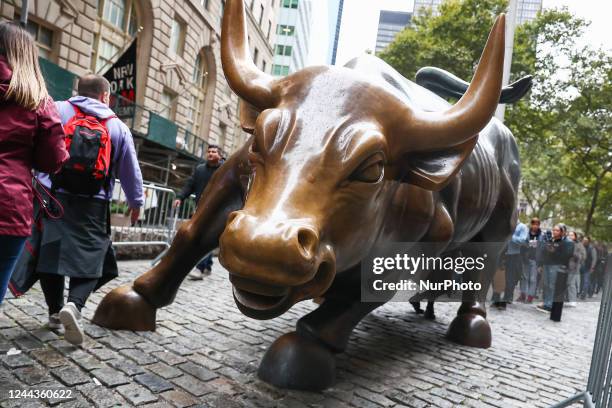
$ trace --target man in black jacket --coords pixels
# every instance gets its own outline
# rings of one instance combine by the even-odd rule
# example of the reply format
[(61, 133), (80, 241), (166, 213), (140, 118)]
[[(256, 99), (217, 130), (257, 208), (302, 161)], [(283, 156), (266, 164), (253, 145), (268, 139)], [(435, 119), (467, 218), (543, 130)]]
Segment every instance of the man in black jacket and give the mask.
[[(177, 198), (174, 203), (175, 208), (180, 206), (182, 202), (192, 194), (196, 195), (196, 203), (198, 203), (202, 194), (215, 171), (219, 168), (222, 163), (219, 146), (214, 145), (210, 145), (207, 150), (207, 161), (197, 166), (180, 193), (177, 194)], [(194, 280), (202, 280), (204, 275), (210, 274), (213, 262), (212, 259), (212, 252), (200, 261), (193, 272), (189, 275), (189, 279)]]

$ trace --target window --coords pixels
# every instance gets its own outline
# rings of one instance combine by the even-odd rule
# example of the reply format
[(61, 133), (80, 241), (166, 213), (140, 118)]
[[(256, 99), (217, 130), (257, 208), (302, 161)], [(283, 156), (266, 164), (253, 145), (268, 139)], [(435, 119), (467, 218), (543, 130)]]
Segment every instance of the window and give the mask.
[(222, 24), (224, 11), (225, 5), (225, 0), (221, 0), (221, 6), (220, 21)]
[(160, 108), (159, 115), (169, 120), (174, 120), (175, 110), (175, 106), (176, 98), (174, 94), (170, 91), (164, 90), (162, 93), (160, 103), (161, 107)]
[(272, 22), (270, 21), (268, 21), (267, 36), (266, 35), (268, 42), (270, 39), (271, 30)]
[(285, 76), (289, 74), (289, 66), (280, 65), (274, 64), (272, 68), (272, 74), (278, 76)]
[(262, 63), (262, 71), (265, 72), (266, 72), (267, 66), (267, 64), (265, 60), (263, 60)]
[(39, 53), (40, 56), (47, 59), (50, 59), (52, 51), (53, 46), (54, 32), (51, 30), (43, 26), (38, 24), (30, 19), (28, 19), (27, 26), (27, 30), (35, 40), (38, 47)]
[(276, 45), (275, 50), (275, 55), (291, 56), (292, 54), (292, 46), (288, 45)]
[(202, 6), (207, 10), (209, 9), (209, 0), (200, 0)]
[(121, 29), (125, 28), (124, 27), (125, 16), (126, 6), (126, 0), (105, 0), (104, 4), (103, 13), (103, 19)]
[(124, 49), (138, 32), (140, 27), (136, 4), (136, 0), (98, 0), (98, 19), (95, 25), (96, 31), (94, 32), (95, 38), (92, 49), (91, 70), (99, 74), (105, 70), (120, 57), (119, 50)]
[(264, 6), (262, 5), (260, 5), (260, 11), (258, 23), (260, 27), (263, 21), (264, 11)]
[(255, 1), (253, 0), (251, 0), (249, 8), (251, 12), (253, 12), (254, 4)]
[(170, 42), (170, 50), (176, 55), (182, 55), (184, 46), (185, 30), (185, 24), (175, 18), (172, 23)]
[(285, 8), (290, 8), (297, 9), (298, 7), (298, 1), (300, 0), (282, 0), (282, 7)]
[(256, 65), (258, 60), (259, 55), (259, 51), (257, 47), (256, 49), (255, 47), (253, 55), (253, 60)]
[(206, 88), (208, 74), (205, 60), (203, 55), (201, 53), (197, 55), (195, 63), (194, 70), (192, 78), (192, 82), (201, 88)]
[(287, 25), (277, 25), (277, 34), (280, 35), (293, 36), (295, 32), (295, 26)]
[(113, 61), (117, 58), (120, 51), (119, 47), (110, 42), (103, 38), (102, 37), (98, 48), (97, 61), (96, 65), (98, 72), (102, 72), (112, 65)]

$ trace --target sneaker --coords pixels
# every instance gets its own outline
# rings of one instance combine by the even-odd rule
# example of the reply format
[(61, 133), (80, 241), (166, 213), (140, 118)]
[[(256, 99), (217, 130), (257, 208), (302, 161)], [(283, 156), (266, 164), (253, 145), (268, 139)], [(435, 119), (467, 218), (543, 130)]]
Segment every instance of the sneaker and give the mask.
[(80, 323), (81, 315), (74, 303), (68, 302), (61, 310), (59, 313), (59, 319), (65, 328), (65, 332), (64, 336), (65, 340), (74, 345), (78, 345), (82, 344), (84, 337), (84, 333)]
[(203, 271), (200, 270), (196, 268), (196, 269), (189, 273), (188, 278), (190, 280), (202, 280), (203, 278)]
[(568, 307), (573, 308), (577, 307), (577, 302), (573, 301), (575, 302), (569, 302), (565, 303), (565, 306)]
[(552, 309), (543, 305), (538, 305), (537, 308), (537, 310), (542, 312), (545, 313), (549, 313), (551, 310)]
[(202, 275), (204, 276), (208, 276), (211, 275), (211, 269), (207, 268), (206, 268), (202, 271)]
[(60, 320), (59, 315), (60, 314), (57, 313), (49, 315), (47, 326), (49, 329), (54, 330), (60, 329), (62, 328), (62, 324)]

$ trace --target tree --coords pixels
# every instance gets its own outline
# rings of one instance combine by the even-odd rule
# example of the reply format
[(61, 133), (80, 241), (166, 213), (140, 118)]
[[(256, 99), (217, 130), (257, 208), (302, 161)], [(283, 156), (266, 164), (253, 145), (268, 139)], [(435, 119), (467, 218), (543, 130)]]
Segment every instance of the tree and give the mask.
[[(609, 235), (611, 207), (612, 167), (610, 121), (612, 116), (610, 54), (585, 47), (577, 50), (576, 42), (588, 25), (586, 21), (575, 17), (565, 9), (543, 11), (534, 21), (520, 25), (516, 31), (511, 76), (513, 80), (528, 74), (534, 75), (534, 88), (528, 97), (507, 108), (505, 122), (517, 139), (521, 153), (522, 173), (521, 191), (528, 204), (531, 215), (554, 219), (602, 236)], [(412, 25), (400, 33), (379, 56), (408, 78), (413, 78), (417, 70), (424, 66), (437, 66), (466, 79), (471, 78), (496, 15), (506, 10), (506, 0), (448, 0), (439, 6), (437, 17), (429, 13), (414, 19)]]
[(415, 16), (412, 20), (410, 26), (397, 35), (395, 39), (379, 56), (395, 68), (403, 75), (408, 78), (414, 78), (417, 70), (424, 66), (435, 66), (449, 71), (462, 78), (471, 78), (479, 59), (486, 39), (497, 15), (505, 11), (507, 7), (507, 0), (466, 0), (462, 1), (453, 0), (442, 3), (439, 7), (439, 16), (433, 16), (430, 11), (421, 16)]

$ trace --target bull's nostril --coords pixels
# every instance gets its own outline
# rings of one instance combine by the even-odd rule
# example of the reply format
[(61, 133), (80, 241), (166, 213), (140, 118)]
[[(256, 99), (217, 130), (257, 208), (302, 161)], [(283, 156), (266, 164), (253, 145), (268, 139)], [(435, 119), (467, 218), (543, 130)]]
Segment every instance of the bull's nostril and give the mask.
[(227, 223), (224, 225), (230, 226), (228, 225), (232, 225), (232, 224), (240, 214), (240, 211), (234, 211), (234, 212), (227, 216)]
[(306, 228), (300, 228), (298, 232), (297, 237), (298, 243), (300, 248), (308, 258), (314, 256), (318, 246), (318, 238), (315, 232), (310, 229)]

